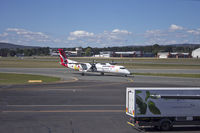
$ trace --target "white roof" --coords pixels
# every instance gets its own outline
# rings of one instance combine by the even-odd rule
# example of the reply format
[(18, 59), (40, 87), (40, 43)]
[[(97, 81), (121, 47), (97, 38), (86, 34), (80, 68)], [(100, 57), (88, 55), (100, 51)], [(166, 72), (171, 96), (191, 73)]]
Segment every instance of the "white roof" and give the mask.
[(194, 87), (187, 88), (181, 87), (172, 88), (170, 87), (165, 87), (161, 88), (159, 87), (144, 87), (146, 88), (142, 87), (127, 87), (127, 89), (138, 90), (200, 90), (200, 88)]
[(193, 50), (193, 52), (200, 52), (200, 48), (196, 48), (198, 49)]
[(126, 52), (114, 52), (117, 54), (134, 54), (136, 52), (134, 51), (130, 51)]
[(185, 55), (189, 55), (189, 53), (181, 53), (175, 52), (173, 53), (169, 53), (172, 55), (178, 55), (176, 54)]

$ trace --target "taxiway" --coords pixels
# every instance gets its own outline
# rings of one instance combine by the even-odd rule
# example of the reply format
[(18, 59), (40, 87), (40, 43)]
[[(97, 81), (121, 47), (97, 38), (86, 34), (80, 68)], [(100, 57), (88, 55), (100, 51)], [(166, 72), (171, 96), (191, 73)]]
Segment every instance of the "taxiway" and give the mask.
[[(47, 133), (97, 133), (131, 133), (144, 132), (142, 131), (135, 130), (131, 125), (127, 124), (127, 117), (125, 113), (125, 93), (126, 87), (183, 87), (200, 86), (199, 79), (177, 78), (157, 77), (133, 76), (126, 77), (109, 75), (101, 76), (98, 74), (91, 74), (83, 76), (76, 72), (64, 69), (26, 69), (18, 68), (3, 69), (2, 67), (1, 72), (10, 72), (25, 73), (38, 74), (61, 77), (63, 81), (59, 83), (43, 84), (15, 85), (0, 85), (0, 132), (5, 133)], [(200, 132), (200, 127), (176, 127), (170, 132)], [(153, 129), (148, 128), (144, 131), (146, 132), (160, 132)]]

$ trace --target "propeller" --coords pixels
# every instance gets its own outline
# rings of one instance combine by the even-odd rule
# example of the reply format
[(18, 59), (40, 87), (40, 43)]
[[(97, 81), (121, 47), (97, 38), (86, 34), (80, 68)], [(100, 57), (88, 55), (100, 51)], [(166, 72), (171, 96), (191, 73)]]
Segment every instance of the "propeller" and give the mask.
[(113, 59), (110, 64), (112, 65), (116, 65), (118, 63), (114, 62), (114, 61)]
[(98, 63), (94, 63), (97, 61), (95, 60), (93, 60), (91, 64), (90, 62), (91, 66), (91, 68), (90, 68), (92, 72), (96, 72), (97, 71), (96, 64)]

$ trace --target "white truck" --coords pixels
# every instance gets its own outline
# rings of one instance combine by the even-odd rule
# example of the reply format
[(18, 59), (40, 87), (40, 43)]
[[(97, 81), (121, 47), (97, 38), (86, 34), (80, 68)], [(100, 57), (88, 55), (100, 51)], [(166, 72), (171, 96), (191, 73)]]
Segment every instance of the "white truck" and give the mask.
[(131, 122), (136, 126), (141, 127), (150, 126), (155, 127), (161, 130), (170, 130), (173, 126), (174, 125), (200, 125), (200, 88), (182, 88), (176, 87), (178, 88), (158, 88), (154, 87), (156, 88), (127, 88), (126, 91), (126, 114), (131, 117), (130, 118)]

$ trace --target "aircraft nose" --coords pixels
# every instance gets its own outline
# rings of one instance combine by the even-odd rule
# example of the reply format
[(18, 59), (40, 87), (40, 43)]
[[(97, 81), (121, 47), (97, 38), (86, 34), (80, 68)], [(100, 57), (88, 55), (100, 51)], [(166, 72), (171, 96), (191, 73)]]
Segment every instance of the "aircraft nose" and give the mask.
[(130, 73), (127, 69), (126, 74), (129, 75), (130, 75)]

